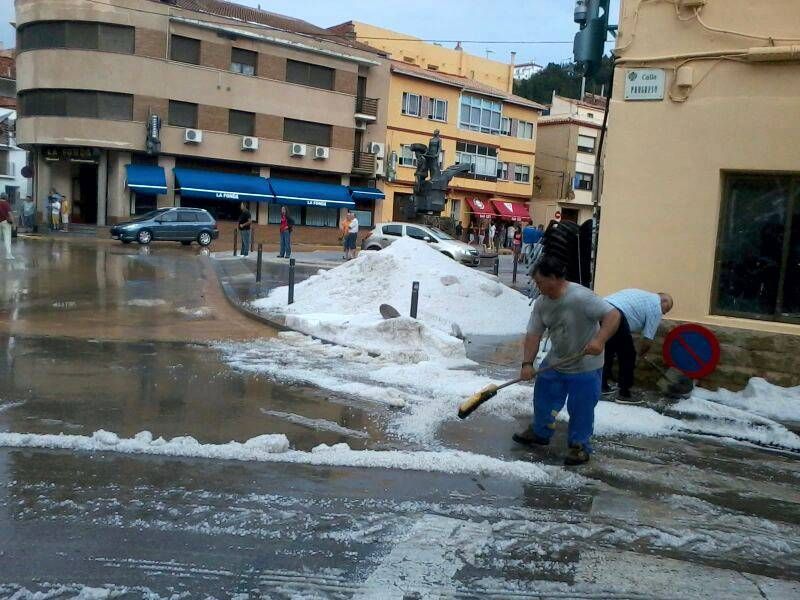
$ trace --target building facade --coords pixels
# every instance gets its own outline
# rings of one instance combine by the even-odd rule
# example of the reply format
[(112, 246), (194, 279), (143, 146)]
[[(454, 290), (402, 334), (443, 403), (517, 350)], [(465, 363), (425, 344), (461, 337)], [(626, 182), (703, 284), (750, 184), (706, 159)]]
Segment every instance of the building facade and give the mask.
[(797, 352), (800, 348), (800, 227), (800, 121), (796, 117), (800, 95), (800, 56), (797, 51), (800, 4), (792, 0), (779, 0), (766, 4), (742, 0), (710, 1), (699, 7), (677, 7), (671, 4), (622, 1), (613, 96), (610, 105), (596, 284), (600, 294), (628, 287), (670, 291), (676, 299), (672, 319), (703, 323), (715, 329), (723, 340), (723, 365), (741, 375), (759, 374), (784, 383), (799, 383)]
[[(379, 193), (352, 200), (349, 188), (375, 188), (375, 157), (355, 152), (368, 141), (385, 139), (387, 106), (379, 100), (388, 87), (389, 63), (374, 49), (330, 36), (330, 32), (302, 21), (217, 0), (199, 3), (188, 0), (16, 0), (18, 96), (19, 100), (18, 139), (34, 155), (35, 193), (41, 210), (51, 187), (71, 199), (74, 222), (102, 225), (111, 224), (158, 207), (184, 205), (206, 208), (222, 222), (238, 217), (238, 201), (251, 201), (251, 212), (261, 225), (275, 224), (280, 204), (288, 204), (302, 241), (335, 242), (341, 212), (347, 205), (358, 210), (364, 222), (371, 221)], [(241, 189), (230, 189), (230, 174), (279, 182), (271, 198)], [(128, 176), (128, 165), (152, 167), (150, 180), (132, 181)], [(147, 142), (153, 116), (160, 118), (157, 144)], [(293, 196), (274, 193), (288, 179)]]
[(386, 102), (388, 108), (386, 144), (383, 150), (387, 163), (387, 178), (383, 188), (386, 197), (381, 214), (381, 220), (405, 220), (405, 207), (412, 196), (416, 163), (409, 145), (427, 142), (437, 129), (442, 139), (441, 163), (443, 167), (458, 163), (469, 162), (475, 165), (474, 172), (455, 177), (451, 182), (444, 215), (473, 227), (490, 219), (513, 221), (528, 218), (537, 143), (537, 125), (543, 106), (510, 93), (513, 86), (513, 63), (507, 64), (469, 55), (462, 50), (448, 49), (380, 28), (350, 21), (331, 29), (353, 39), (374, 45), (391, 57), (391, 76)]
[(587, 95), (582, 101), (554, 95), (548, 113), (539, 120), (539, 133), (533, 195), (532, 215), (537, 223), (546, 224), (556, 218), (581, 223), (592, 218), (593, 204), (592, 200), (599, 139), (605, 113), (605, 101), (592, 95)]
[(15, 70), (13, 51), (5, 50), (0, 52), (0, 192), (5, 193), (9, 199), (15, 212), (19, 211), (21, 207), (20, 202), (27, 195), (31, 193), (31, 180), (23, 175), (23, 170), (27, 162), (27, 153), (16, 145), (16, 93)]

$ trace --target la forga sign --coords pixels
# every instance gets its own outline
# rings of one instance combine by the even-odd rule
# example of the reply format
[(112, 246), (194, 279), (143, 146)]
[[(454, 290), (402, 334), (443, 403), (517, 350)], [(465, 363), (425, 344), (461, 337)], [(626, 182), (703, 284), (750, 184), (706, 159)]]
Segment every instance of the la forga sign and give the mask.
[(663, 100), (665, 93), (665, 85), (666, 77), (664, 69), (627, 69), (625, 72), (625, 88), (624, 99), (627, 101), (644, 101)]

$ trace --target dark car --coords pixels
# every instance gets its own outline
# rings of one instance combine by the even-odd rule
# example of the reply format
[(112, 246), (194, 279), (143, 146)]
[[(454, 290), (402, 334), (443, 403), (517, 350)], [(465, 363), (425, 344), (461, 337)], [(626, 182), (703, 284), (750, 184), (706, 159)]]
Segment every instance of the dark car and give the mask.
[(218, 238), (219, 234), (215, 220), (206, 210), (194, 208), (163, 208), (145, 214), (130, 221), (118, 224), (112, 227), (110, 232), (112, 239), (118, 239), (123, 243), (129, 243), (135, 241), (144, 246), (152, 241), (180, 241), (183, 245), (188, 245), (195, 241), (202, 246), (208, 246), (212, 240)]

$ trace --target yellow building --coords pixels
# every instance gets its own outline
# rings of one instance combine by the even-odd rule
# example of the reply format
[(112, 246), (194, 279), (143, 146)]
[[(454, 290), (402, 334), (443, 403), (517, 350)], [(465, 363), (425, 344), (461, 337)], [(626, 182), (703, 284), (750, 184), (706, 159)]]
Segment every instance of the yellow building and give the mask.
[(513, 65), (472, 56), (462, 51), (425, 43), (409, 36), (359, 23), (348, 22), (331, 29), (377, 48), (392, 57), (388, 96), (383, 100), (387, 105), (387, 139), (383, 151), (388, 164), (384, 189), (386, 196), (380, 216), (376, 206), (376, 220), (403, 220), (403, 205), (413, 194), (415, 162), (409, 146), (414, 143), (427, 143), (435, 130), (440, 130), (443, 151), (441, 161), (443, 168), (455, 163), (472, 162), (476, 172), (454, 178), (451, 182), (448, 200), (443, 216), (452, 216), (466, 225), (489, 217), (509, 220), (527, 218), (532, 189), (537, 123), (544, 106), (510, 93), (513, 83)]

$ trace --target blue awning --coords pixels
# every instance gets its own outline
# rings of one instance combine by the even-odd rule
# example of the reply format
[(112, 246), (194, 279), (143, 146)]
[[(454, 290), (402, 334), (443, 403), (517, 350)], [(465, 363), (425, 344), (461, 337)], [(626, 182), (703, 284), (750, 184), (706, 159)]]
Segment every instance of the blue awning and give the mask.
[(147, 165), (126, 164), (127, 178), (127, 186), (132, 190), (141, 194), (158, 195), (167, 193), (166, 179), (163, 167)]
[(269, 182), (274, 194), (275, 200), (278, 204), (318, 206), (327, 207), (354, 207), (355, 205), (346, 186), (305, 181), (270, 178)]
[(176, 190), (182, 197), (215, 200), (244, 201), (272, 201), (273, 195), (266, 179), (258, 176), (175, 168)]
[(385, 193), (375, 187), (349, 187), (353, 200), (380, 200), (385, 198)]

